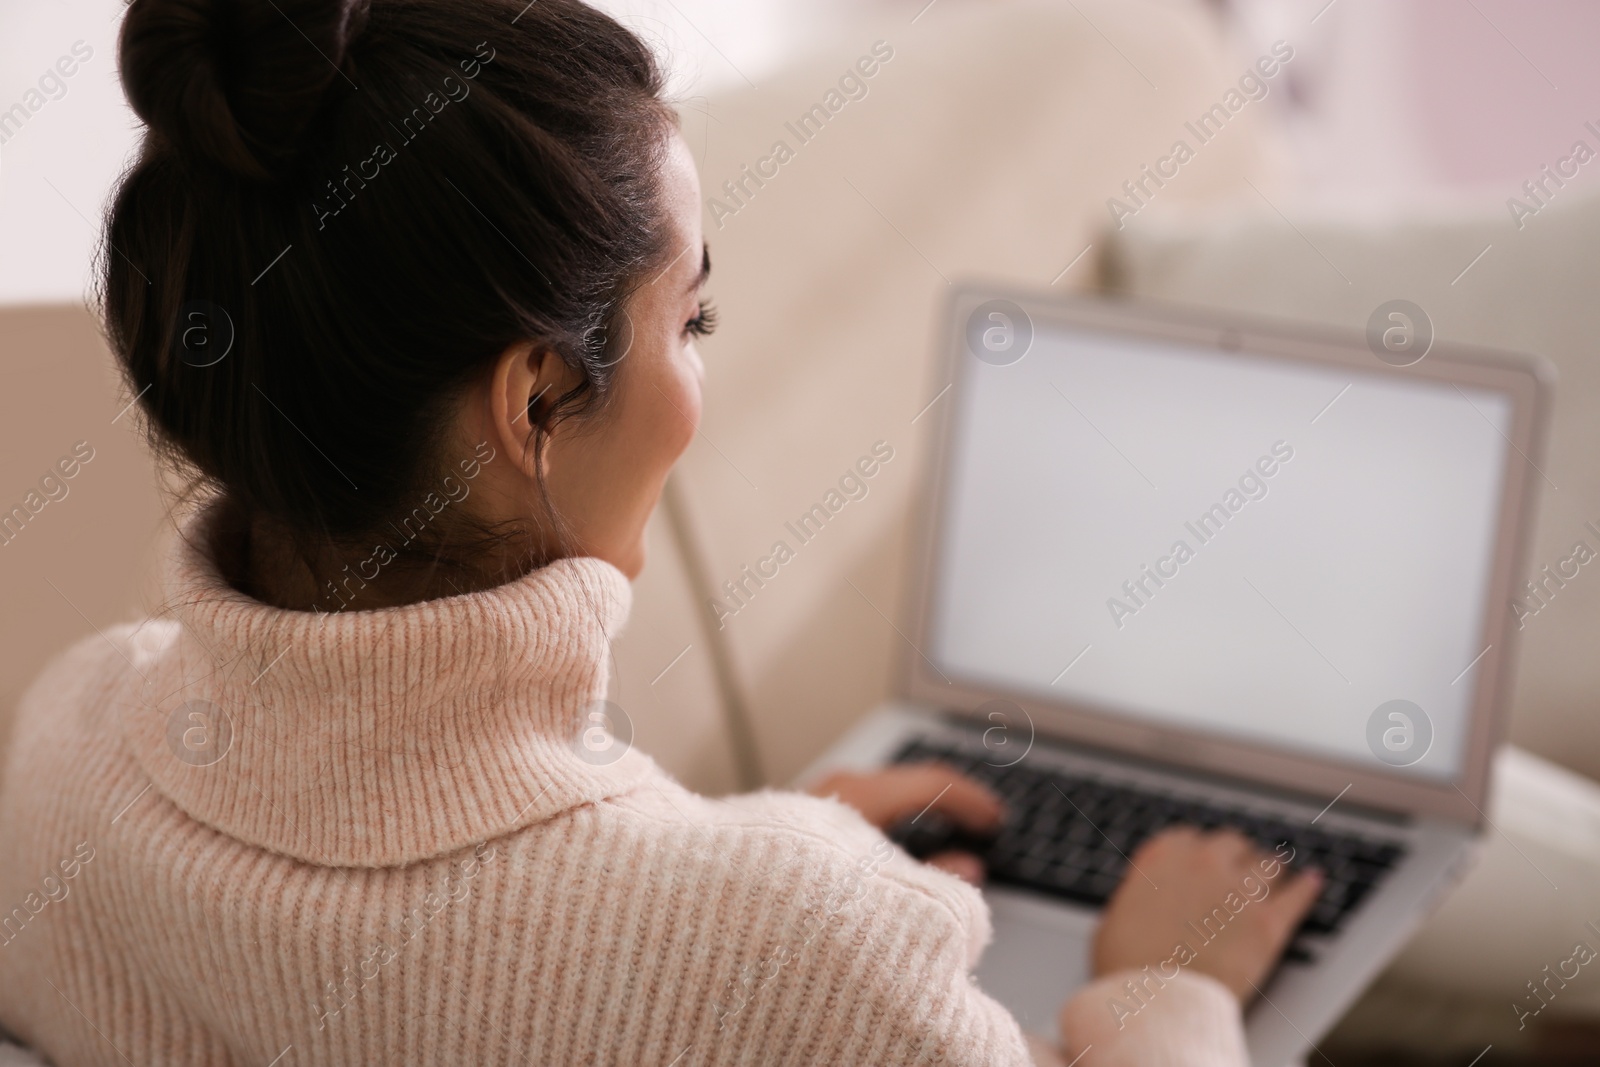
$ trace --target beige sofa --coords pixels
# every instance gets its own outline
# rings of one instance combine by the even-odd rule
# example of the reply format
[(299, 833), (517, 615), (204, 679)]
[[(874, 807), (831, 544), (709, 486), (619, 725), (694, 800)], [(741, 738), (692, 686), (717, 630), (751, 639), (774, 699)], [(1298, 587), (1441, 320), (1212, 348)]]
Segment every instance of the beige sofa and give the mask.
[[(48, 658), (85, 634), (138, 613), (152, 594), (154, 550), (165, 512), (156, 491), (155, 473), (131, 413), (121, 414), (127, 403), (94, 320), (81, 306), (19, 307), (0, 311), (0, 365), (5, 368), (6, 388), (0, 392), (0, 585), (7, 608), (0, 617), (0, 737), (4, 734), (17, 698)], [(82, 442), (79, 455), (93, 455), (70, 479), (61, 477), (59, 465)]]

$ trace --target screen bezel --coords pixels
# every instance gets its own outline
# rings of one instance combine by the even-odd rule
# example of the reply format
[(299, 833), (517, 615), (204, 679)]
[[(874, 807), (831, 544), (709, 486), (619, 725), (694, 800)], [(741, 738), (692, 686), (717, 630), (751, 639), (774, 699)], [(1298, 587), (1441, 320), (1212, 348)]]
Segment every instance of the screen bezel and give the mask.
[[(1377, 359), (1359, 334), (1120, 298), (1036, 294), (999, 285), (955, 285), (941, 313), (937, 378), (930, 393), (949, 385), (952, 394), (932, 412), (930, 459), (921, 483), (905, 608), (905, 631), (915, 637), (900, 658), (899, 689), (906, 698), (925, 705), (960, 712), (1001, 697), (1023, 708), (1038, 734), (1208, 773), (1251, 780), (1310, 795), (1343, 796), (1348, 802), (1389, 811), (1435, 816), (1481, 827), (1493, 753), (1504, 734), (1516, 640), (1507, 606), (1530, 542), (1554, 371), (1546, 360), (1436, 342), (1419, 363), (1397, 369)], [(936, 671), (921, 650), (931, 646), (937, 562), (942, 556), (942, 526), (960, 397), (977, 360), (965, 351), (965, 319), (981, 302), (1008, 299), (1020, 306), (1035, 324), (1106, 332), (1137, 340), (1163, 341), (1261, 357), (1472, 386), (1503, 392), (1512, 400), (1512, 422), (1479, 645), (1490, 649), (1476, 665), (1463, 762), (1454, 781), (1407, 777), (1403, 771), (1368, 771), (1353, 763), (1170, 724), (1136, 720), (1107, 707), (1077, 700), (1049, 701)]]

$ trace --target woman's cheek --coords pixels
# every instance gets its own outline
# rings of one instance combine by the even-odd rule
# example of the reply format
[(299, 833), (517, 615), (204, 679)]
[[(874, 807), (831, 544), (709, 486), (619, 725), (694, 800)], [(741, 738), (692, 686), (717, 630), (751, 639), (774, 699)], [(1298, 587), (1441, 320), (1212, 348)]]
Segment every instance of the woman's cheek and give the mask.
[(685, 412), (690, 418), (686, 420), (681, 418), (676, 423), (676, 434), (670, 458), (671, 463), (675, 463), (687, 450), (692, 443), (699, 421), (700, 416), (698, 398), (692, 400), (693, 409), (685, 408)]
[[(672, 398), (672, 405), (678, 432), (677, 448), (674, 453), (674, 460), (685, 451), (692, 442), (701, 420), (703, 404), (700, 375), (690, 368), (682, 368), (676, 376), (675, 384), (677, 395)], [(686, 347), (686, 353), (694, 353), (693, 345)]]

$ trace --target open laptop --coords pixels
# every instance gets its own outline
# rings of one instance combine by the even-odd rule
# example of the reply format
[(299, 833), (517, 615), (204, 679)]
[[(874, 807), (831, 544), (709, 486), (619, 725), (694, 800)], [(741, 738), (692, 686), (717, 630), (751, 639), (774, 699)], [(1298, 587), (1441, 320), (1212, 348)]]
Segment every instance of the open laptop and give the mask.
[(1419, 325), (1402, 314), (1396, 346), (1338, 333), (1133, 304), (959, 287), (946, 308), (941, 396), (927, 413), (934, 436), (906, 614), (899, 699), (869, 716), (801, 777), (913, 759), (941, 758), (995, 787), (1013, 814), (998, 838), (964, 842), (927, 814), (894, 833), (915, 854), (959, 844), (985, 856), (996, 933), (977, 978), (1033, 1032), (1055, 1034), (1058, 1008), (1089, 977), (1088, 952), (1100, 910), (1142, 840), (1169, 823), (1237, 826), (1263, 847), (1325, 871), (1328, 886), (1245, 1021), (1253, 1063), (1267, 1067), (1299, 1061), (1360, 993), (1460, 874), (1485, 826), (1489, 770), (1509, 695), (1517, 580), (1534, 504), (1551, 371), (1543, 361), (1438, 345), (1403, 354)]

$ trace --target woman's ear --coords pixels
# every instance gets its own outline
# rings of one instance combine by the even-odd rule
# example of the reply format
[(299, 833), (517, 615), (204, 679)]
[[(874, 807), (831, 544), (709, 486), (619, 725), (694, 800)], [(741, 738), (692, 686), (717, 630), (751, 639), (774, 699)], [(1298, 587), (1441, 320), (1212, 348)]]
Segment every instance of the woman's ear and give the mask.
[(579, 377), (554, 351), (531, 342), (518, 342), (505, 350), (495, 365), (489, 381), (489, 418), (497, 447), (530, 478), (534, 476), (536, 426), (554, 401), (579, 384)]

